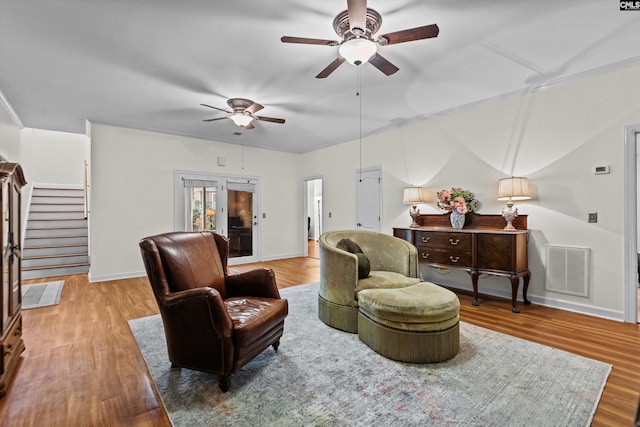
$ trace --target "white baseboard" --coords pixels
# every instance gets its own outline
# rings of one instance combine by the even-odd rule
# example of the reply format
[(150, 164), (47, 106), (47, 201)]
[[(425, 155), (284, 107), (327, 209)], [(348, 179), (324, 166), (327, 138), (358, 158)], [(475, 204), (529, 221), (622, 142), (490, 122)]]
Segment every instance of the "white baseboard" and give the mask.
[(89, 282), (91, 283), (108, 281), (115, 280), (134, 278), (143, 276), (147, 276), (145, 271), (141, 271), (139, 272), (133, 272), (123, 273), (104, 275), (93, 275), (89, 272)]

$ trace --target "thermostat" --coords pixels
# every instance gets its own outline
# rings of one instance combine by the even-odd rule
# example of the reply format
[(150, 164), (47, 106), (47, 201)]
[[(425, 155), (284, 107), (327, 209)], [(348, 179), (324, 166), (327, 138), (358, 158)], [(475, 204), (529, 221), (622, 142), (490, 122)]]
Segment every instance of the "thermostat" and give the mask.
[(594, 169), (594, 174), (609, 174), (610, 172), (610, 166), (608, 165), (603, 165), (599, 166), (595, 166)]

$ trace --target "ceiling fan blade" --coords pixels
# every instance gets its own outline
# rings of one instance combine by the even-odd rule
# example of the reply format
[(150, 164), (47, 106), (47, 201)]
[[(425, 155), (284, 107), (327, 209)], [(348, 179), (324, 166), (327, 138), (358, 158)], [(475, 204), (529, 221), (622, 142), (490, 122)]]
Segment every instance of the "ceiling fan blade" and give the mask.
[(246, 128), (244, 129), (254, 129), (255, 127), (252, 121), (251, 123), (250, 123), (244, 127)]
[(261, 116), (253, 116), (258, 120), (270, 122), (282, 124), (286, 122), (285, 121), (284, 119), (276, 118)]
[(334, 46), (338, 45), (338, 42), (331, 40), (308, 38), (296, 37), (284, 36), (280, 38), (283, 43), (295, 43), (304, 44), (321, 45)]
[(379, 54), (375, 54), (369, 61), (372, 65), (388, 76), (396, 72), (400, 69)]
[(367, 6), (367, 0), (347, 0), (348, 7), (348, 11), (349, 23), (351, 31), (355, 33), (353, 30), (356, 28), (362, 30), (362, 34), (355, 34), (357, 35), (363, 35), (366, 28)]
[(343, 57), (338, 57), (326, 67), (317, 75), (316, 74), (316, 78), (325, 78), (329, 76), (338, 66), (342, 64), (345, 60)]
[(202, 121), (208, 122), (220, 120), (229, 118), (227, 117), (221, 117), (219, 118), (206, 119)]
[(264, 107), (260, 104), (254, 102), (254, 103), (247, 108), (246, 109), (245, 111), (250, 112), (248, 113), (253, 114), (263, 109)]
[(435, 23), (430, 25), (394, 32), (386, 34), (379, 37), (378, 40), (383, 38), (387, 40), (387, 44), (394, 44), (430, 38), (437, 37), (439, 33), (439, 28)]
[(214, 109), (225, 112), (229, 114), (232, 114), (232, 112), (230, 111), (209, 105), (205, 104), (201, 104), (199, 105)]

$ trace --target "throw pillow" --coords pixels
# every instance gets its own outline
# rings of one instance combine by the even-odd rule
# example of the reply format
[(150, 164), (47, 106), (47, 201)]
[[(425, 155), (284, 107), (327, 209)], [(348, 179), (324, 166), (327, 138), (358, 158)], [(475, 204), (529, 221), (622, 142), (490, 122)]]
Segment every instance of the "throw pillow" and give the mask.
[(336, 245), (337, 248), (355, 254), (358, 260), (358, 279), (363, 279), (369, 276), (370, 270), (370, 262), (362, 250), (356, 243), (349, 239), (341, 239)]

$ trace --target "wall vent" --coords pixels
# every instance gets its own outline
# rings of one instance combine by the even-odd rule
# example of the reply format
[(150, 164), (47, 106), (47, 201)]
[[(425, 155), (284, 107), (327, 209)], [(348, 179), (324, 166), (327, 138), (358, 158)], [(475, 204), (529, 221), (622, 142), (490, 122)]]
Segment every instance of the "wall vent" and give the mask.
[(547, 291), (579, 296), (588, 297), (589, 293), (590, 248), (546, 245), (546, 283), (545, 287)]

